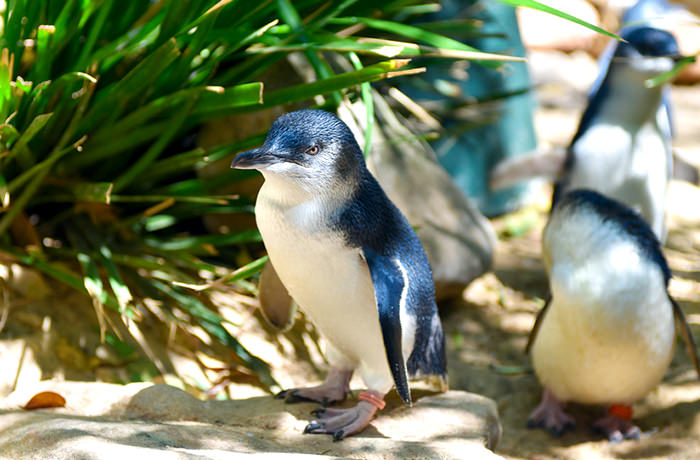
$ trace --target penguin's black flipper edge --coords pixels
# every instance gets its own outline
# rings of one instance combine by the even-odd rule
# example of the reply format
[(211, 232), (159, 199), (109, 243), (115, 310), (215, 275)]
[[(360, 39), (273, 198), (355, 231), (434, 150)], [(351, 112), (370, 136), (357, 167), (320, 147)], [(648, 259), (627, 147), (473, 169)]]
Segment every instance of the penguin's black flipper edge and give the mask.
[(293, 325), (296, 311), (296, 304), (279, 278), (271, 262), (268, 261), (263, 268), (258, 284), (260, 308), (264, 317), (270, 324), (283, 331), (288, 330)]
[(375, 295), (379, 316), (379, 320), (389, 365), (397, 390), (401, 398), (406, 404), (411, 405), (411, 399), (406, 366), (402, 350), (402, 331), (400, 321), (400, 304), (402, 296), (407, 288), (398, 262), (389, 257), (380, 254), (369, 248), (365, 247), (363, 253), (369, 269)]
[(531, 331), (528, 337), (528, 340), (525, 349), (525, 353), (528, 354), (535, 340), (540, 327), (542, 321), (546, 313), (551, 302), (551, 295), (548, 295), (542, 308), (538, 313), (535, 322)]
[(699, 379), (700, 379), (700, 362), (698, 358), (696, 346), (692, 333), (682, 310), (675, 300), (669, 296), (669, 300), (671, 301), (675, 318), (677, 322), (679, 332), (685, 343), (689, 354), (692, 360)]

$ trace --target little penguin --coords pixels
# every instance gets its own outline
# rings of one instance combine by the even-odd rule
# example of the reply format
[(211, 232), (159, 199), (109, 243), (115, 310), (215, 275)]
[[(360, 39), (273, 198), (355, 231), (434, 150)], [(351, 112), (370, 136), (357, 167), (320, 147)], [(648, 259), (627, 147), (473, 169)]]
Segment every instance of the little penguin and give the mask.
[(435, 300), (432, 274), (425, 252), (413, 229), (367, 169), (361, 149), (347, 125), (331, 113), (320, 110), (300, 110), (280, 116), (272, 125), (262, 147), (238, 155), (232, 162), (232, 168), (260, 170), (265, 180), (257, 196), (255, 208), (256, 221), (272, 265), (282, 283), (299, 307), (327, 340), (326, 358), (331, 366), (326, 380), (318, 386), (286, 390), (277, 395), (288, 402), (315, 401), (326, 405), (344, 400), (349, 392), (349, 382), (354, 371), (359, 371), (368, 389), (359, 393), (357, 405), (349, 409), (325, 408), (313, 411), (316, 418), (306, 426), (304, 433), (328, 433), (338, 440), (362, 430), (385, 404), (383, 396), (395, 386), (402, 400), (412, 405), (408, 379), (436, 377), (446, 383), (446, 362), (444, 338)]
[(529, 415), (528, 426), (545, 428), (556, 436), (575, 426), (574, 419), (563, 411), (565, 402), (607, 406), (609, 413), (594, 423), (593, 428), (613, 440), (639, 437), (640, 429), (631, 422), (632, 411), (630, 404), (642, 398), (658, 385), (671, 362), (677, 330), (684, 339), (699, 377), (700, 370), (691, 333), (682, 311), (668, 293), (668, 284), (671, 274), (661, 250), (659, 240), (639, 214), (621, 203), (590, 190), (579, 189), (561, 196), (544, 229), (542, 241), (544, 262), (549, 278), (550, 296), (537, 318), (527, 344), (535, 372), (543, 387), (542, 403)]
[(621, 202), (641, 213), (661, 241), (665, 239), (665, 204), (667, 185), (672, 173), (671, 129), (668, 114), (661, 109), (666, 84), (650, 88), (645, 82), (670, 70), (681, 57), (676, 39), (669, 32), (646, 26), (628, 26), (619, 33), (628, 42), (618, 42), (602, 82), (589, 99), (589, 104), (583, 114), (577, 131), (568, 149), (561, 178), (554, 186), (553, 208), (559, 197), (567, 191), (581, 188), (592, 189)]

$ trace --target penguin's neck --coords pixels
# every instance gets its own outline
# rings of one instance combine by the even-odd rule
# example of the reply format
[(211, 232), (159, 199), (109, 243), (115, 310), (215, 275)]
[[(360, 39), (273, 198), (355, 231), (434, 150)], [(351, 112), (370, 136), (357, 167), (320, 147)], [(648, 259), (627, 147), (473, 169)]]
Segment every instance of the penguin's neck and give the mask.
[(302, 184), (274, 173), (268, 173), (263, 170), (265, 181), (260, 191), (260, 195), (263, 195), (269, 201), (275, 203), (282, 208), (290, 208), (313, 200), (317, 198), (316, 194), (306, 188)]
[(259, 192), (256, 204), (256, 213), (259, 206), (266, 209), (265, 215), (279, 219), (283, 219), (290, 224), (309, 230), (327, 225), (354, 194), (352, 184), (339, 184), (334, 187), (329, 187), (319, 190), (297, 181), (274, 173), (264, 173), (265, 181)]
[(631, 127), (640, 127), (648, 123), (655, 123), (657, 109), (661, 103), (663, 87), (662, 85), (652, 88), (646, 88), (645, 82), (649, 77), (623, 65), (618, 65), (615, 69), (611, 69), (604, 83), (607, 87), (608, 94), (601, 112), (601, 118), (615, 120), (624, 126)]

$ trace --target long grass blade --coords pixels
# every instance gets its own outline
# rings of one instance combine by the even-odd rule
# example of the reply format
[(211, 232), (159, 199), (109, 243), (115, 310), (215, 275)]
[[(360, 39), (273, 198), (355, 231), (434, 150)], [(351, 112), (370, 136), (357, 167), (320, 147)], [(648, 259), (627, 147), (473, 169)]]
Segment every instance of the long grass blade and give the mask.
[(676, 63), (672, 69), (657, 76), (653, 78), (649, 79), (645, 81), (645, 86), (648, 88), (653, 88), (666, 83), (673, 80), (684, 68), (693, 63), (697, 61), (697, 56), (686, 56), (681, 59)]
[[(354, 17), (349, 17), (345, 18), (334, 18), (330, 23), (345, 25), (363, 24), (376, 29), (394, 33), (401, 36), (407, 37), (415, 41), (422, 42), (438, 49), (449, 50), (453, 50), (467, 53), (475, 59), (480, 59), (476, 56), (483, 55), (484, 61), (496, 59), (511, 60), (509, 57), (496, 55), (481, 52), (475, 48), (448, 37), (437, 34), (413, 25), (402, 24), (390, 21), (372, 18)], [(482, 62), (483, 65), (490, 67), (496, 67), (498, 63)]]
[(497, 0), (514, 7), (524, 7), (533, 9), (554, 15), (563, 18), (599, 33), (618, 40), (625, 41), (615, 34), (607, 31), (599, 27), (589, 23), (579, 18), (544, 4), (538, 2), (533, 0)]
[(167, 240), (162, 240), (154, 238), (146, 238), (145, 241), (148, 246), (165, 251), (183, 251), (185, 250), (192, 251), (205, 245), (220, 246), (225, 246), (244, 243), (262, 242), (262, 238), (257, 230), (245, 230), (240, 232), (223, 235), (190, 236), (186, 237), (171, 238)]
[(78, 253), (78, 260), (83, 270), (83, 284), (92, 301), (99, 324), (101, 341), (103, 342), (107, 328), (107, 324), (105, 318), (104, 303), (108, 299), (105, 290), (104, 292), (102, 281), (96, 264), (88, 254), (82, 253)]
[[(371, 88), (369, 83), (361, 83), (361, 92), (362, 98), (366, 111), (365, 145), (363, 155), (367, 158), (370, 154), (374, 123), (374, 105), (371, 92)], [(363, 66), (358, 56), (354, 53), (349, 53), (348, 55), (352, 64), (357, 70), (361, 70)]]
[(201, 284), (175, 283), (176, 285), (196, 291), (202, 291), (217, 287), (240, 280), (248, 278), (255, 274), (259, 273), (263, 268), (268, 259), (268, 256), (264, 256), (241, 267), (229, 274), (211, 283)]
[(125, 172), (114, 181), (114, 191), (118, 192), (125, 188), (138, 178), (158, 157), (172, 140), (190, 113), (198, 98), (196, 97), (187, 102), (170, 121), (168, 128), (148, 150)]
[(27, 150), (27, 145), (46, 124), (51, 119), (53, 112), (39, 115), (33, 119), (29, 126), (22, 134), (13, 146), (8, 155), (3, 161), (7, 164), (10, 160), (17, 159), (23, 169), (29, 169), (35, 162), (35, 157)]

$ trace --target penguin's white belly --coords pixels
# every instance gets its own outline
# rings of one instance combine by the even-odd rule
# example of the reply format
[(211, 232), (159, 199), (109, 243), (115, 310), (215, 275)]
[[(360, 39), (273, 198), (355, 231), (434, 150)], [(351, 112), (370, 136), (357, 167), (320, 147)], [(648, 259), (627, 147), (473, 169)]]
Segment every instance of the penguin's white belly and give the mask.
[(541, 383), (563, 401), (573, 401), (586, 404), (630, 403), (642, 398), (660, 382), (671, 360), (675, 334), (673, 313), (659, 270), (650, 269), (651, 262), (638, 258), (623, 250), (619, 254), (609, 251), (599, 255), (594, 254), (583, 264), (554, 264), (550, 272), (552, 302), (544, 318), (532, 349), (533, 366)]
[(567, 185), (568, 190), (583, 188), (592, 189), (626, 204), (641, 213), (659, 237), (663, 234), (664, 206), (669, 170), (669, 148), (655, 123), (647, 123), (634, 133), (618, 125), (601, 120), (592, 125), (573, 147), (577, 160)]
[(373, 287), (367, 265), (358, 249), (348, 248), (341, 235), (328, 228), (317, 228), (314, 224), (315, 203), (306, 203), (291, 209), (281, 209), (270, 204), (261, 190), (256, 207), (256, 220), (271, 261), (281, 280), (291, 295), (333, 348), (327, 356), (332, 365), (359, 369), (368, 387), (380, 391), (388, 391), (393, 384), (380, 327)]

